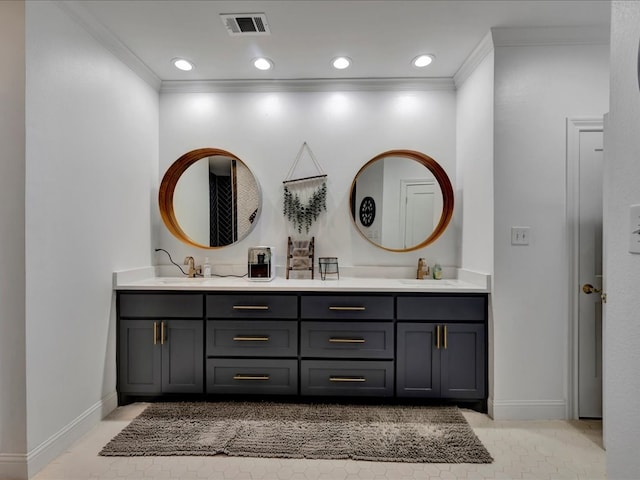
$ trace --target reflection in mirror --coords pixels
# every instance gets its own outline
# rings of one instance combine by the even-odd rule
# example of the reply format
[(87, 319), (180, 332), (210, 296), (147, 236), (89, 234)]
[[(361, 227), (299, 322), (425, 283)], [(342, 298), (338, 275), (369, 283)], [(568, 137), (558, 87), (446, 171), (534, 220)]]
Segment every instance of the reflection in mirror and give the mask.
[(378, 155), (361, 168), (353, 181), (351, 191), (351, 215), (357, 229), (366, 239), (377, 246), (390, 251), (404, 252), (421, 248), (435, 241), (445, 230), (451, 218), (453, 209), (453, 191), (449, 180), (445, 172), (435, 160), (421, 153), (407, 150), (395, 150)]
[(167, 171), (161, 185), (159, 198), (161, 214), (167, 228), (178, 238), (188, 244), (203, 248), (215, 248), (230, 245), (244, 238), (250, 233), (258, 219), (261, 203), (260, 190), (257, 182), (248, 167), (234, 155), (226, 151), (214, 149), (202, 149), (189, 152), (178, 159)]

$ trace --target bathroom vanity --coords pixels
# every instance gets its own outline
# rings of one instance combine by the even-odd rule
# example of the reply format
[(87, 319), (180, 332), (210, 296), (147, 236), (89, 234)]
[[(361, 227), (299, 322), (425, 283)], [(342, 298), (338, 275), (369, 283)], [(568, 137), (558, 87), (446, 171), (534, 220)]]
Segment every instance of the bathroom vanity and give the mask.
[(449, 400), (469, 403), (486, 412), (487, 384), (487, 286), (459, 280), (425, 281), (394, 279), (349, 278), (334, 281), (277, 279), (267, 283), (256, 283), (241, 279), (198, 279), (153, 277), (134, 281), (117, 281), (117, 351), (119, 404), (125, 404), (133, 400), (185, 396), (205, 399), (209, 396), (230, 395), (280, 396)]

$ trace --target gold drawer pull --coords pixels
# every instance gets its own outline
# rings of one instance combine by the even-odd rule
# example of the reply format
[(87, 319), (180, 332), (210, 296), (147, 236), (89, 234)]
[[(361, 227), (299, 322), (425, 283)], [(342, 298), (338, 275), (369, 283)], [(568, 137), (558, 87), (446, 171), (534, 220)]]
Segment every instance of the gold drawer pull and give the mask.
[(332, 382), (366, 382), (366, 378), (362, 377), (331, 377), (328, 379)]
[(331, 343), (350, 343), (348, 344), (354, 343), (363, 344), (365, 343), (365, 339), (361, 338), (330, 338), (328, 341)]
[(440, 343), (440, 332), (441, 326), (439, 325), (437, 325), (436, 330), (436, 348), (439, 349), (441, 348)]
[(232, 338), (235, 341), (269, 341), (271, 337), (267, 336), (236, 336)]
[(234, 380), (269, 380), (271, 376), (264, 374), (266, 375), (252, 375), (248, 374), (246, 375), (240, 374), (238, 374), (233, 377)]
[(157, 322), (153, 322), (153, 345), (156, 345), (157, 343)]
[(269, 306), (263, 305), (234, 305), (232, 308), (235, 310), (269, 310)]
[(361, 306), (329, 306), (329, 310), (338, 311), (365, 311), (367, 307)]

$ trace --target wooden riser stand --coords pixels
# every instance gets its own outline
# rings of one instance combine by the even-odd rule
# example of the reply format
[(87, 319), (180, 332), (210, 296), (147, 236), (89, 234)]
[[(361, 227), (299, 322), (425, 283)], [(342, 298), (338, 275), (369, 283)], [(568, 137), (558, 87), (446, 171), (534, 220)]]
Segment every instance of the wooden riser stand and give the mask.
[(307, 241), (292, 240), (290, 236), (288, 238), (286, 269), (286, 278), (289, 279), (290, 271), (297, 271), (295, 272), (307, 271), (311, 271), (311, 279), (314, 279), (314, 243), (315, 237), (311, 237), (311, 239)]

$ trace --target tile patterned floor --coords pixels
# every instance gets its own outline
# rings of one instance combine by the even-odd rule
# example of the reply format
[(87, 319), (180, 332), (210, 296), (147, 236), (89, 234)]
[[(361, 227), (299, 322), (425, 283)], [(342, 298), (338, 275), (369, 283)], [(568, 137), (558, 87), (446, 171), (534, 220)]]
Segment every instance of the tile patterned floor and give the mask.
[(602, 429), (600, 421), (493, 421), (485, 415), (465, 410), (464, 414), (478, 436), (495, 459), (494, 464), (418, 464), (366, 462), (347, 460), (302, 460), (246, 458), (218, 456), (212, 457), (101, 457), (97, 454), (104, 445), (144, 409), (145, 404), (140, 403), (118, 408), (75, 445), (36, 475), (35, 480), (172, 479), (271, 480), (368, 480), (471, 479), (601, 480), (605, 478), (605, 455), (602, 445)]

